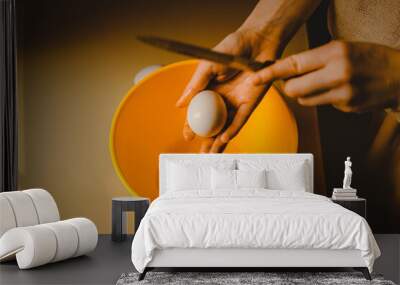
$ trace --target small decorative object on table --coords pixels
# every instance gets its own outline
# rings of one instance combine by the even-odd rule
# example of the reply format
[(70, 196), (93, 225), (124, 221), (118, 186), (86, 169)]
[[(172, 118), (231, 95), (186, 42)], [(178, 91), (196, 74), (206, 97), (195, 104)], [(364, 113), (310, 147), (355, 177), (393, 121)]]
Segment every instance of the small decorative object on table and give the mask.
[(122, 241), (126, 239), (126, 212), (133, 211), (135, 214), (135, 231), (138, 229), (139, 225), (147, 210), (151, 201), (147, 198), (139, 197), (117, 197), (112, 199), (112, 241)]
[(350, 200), (357, 199), (357, 190), (351, 187), (352, 173), (352, 168), (351, 170), (352, 163), (349, 156), (346, 160), (345, 163), (344, 161), (345, 167), (343, 183), (343, 188), (334, 188), (333, 194), (332, 195), (332, 199), (345, 200)]
[(357, 189), (351, 188), (352, 172), (352, 163), (349, 156), (344, 163), (345, 167), (343, 183), (343, 188), (334, 188), (332, 196), (332, 201), (356, 213), (365, 218), (366, 218), (366, 199), (358, 198), (357, 193)]

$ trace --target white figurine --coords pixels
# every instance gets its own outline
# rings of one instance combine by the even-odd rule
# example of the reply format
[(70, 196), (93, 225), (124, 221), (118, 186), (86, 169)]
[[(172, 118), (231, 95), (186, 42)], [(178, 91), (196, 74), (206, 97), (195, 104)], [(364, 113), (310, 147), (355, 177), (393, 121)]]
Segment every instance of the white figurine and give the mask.
[(345, 166), (344, 176), (343, 185), (343, 189), (352, 189), (350, 185), (351, 185), (352, 175), (352, 168), (351, 170), (352, 162), (350, 161), (350, 157), (347, 157), (346, 161), (344, 162)]

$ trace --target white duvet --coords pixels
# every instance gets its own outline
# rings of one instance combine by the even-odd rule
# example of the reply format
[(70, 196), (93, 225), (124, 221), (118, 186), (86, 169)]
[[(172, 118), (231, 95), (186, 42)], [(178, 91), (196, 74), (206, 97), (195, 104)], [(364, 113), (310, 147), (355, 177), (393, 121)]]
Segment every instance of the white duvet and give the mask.
[(183, 191), (168, 193), (160, 197), (153, 202), (141, 223), (134, 238), (132, 246), (132, 261), (136, 269), (141, 273), (152, 258), (155, 249), (176, 248), (259, 248), (344, 249), (359, 249), (367, 267), (372, 271), (374, 260), (381, 254), (367, 222), (360, 216), (332, 202), (326, 197), (305, 192), (249, 189), (241, 191), (221, 191), (215, 192)]

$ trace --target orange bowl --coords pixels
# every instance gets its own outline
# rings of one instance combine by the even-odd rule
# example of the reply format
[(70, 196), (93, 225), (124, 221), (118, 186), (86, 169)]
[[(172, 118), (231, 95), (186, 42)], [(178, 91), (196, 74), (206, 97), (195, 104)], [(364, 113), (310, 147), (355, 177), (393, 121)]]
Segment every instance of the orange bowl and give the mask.
[[(143, 196), (153, 199), (158, 197), (158, 157), (160, 153), (195, 153), (199, 151), (201, 139), (197, 138), (191, 142), (184, 141), (182, 134), (182, 127), (185, 120), (186, 110), (175, 107), (175, 103), (180, 96), (198, 64), (198, 60), (189, 60), (172, 64), (164, 67), (147, 76), (136, 85), (131, 88), (116, 110), (111, 127), (109, 146), (113, 164), (118, 175), (125, 186), (131, 194)], [(288, 106), (276, 90), (271, 88), (240, 132), (229, 144), (224, 152), (231, 153), (292, 153), (297, 151), (298, 143), (298, 132), (296, 122)]]

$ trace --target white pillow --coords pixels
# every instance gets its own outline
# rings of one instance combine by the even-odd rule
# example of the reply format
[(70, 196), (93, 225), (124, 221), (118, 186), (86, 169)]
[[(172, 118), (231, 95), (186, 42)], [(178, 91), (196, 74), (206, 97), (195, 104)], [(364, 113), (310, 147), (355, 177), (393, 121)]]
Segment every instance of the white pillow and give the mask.
[(309, 171), (311, 171), (306, 160), (268, 159), (240, 159), (237, 161), (239, 170), (259, 170), (266, 169), (266, 174), (267, 188), (277, 190), (306, 191), (312, 192), (311, 183), (309, 180)]
[(222, 169), (235, 169), (236, 164), (236, 160), (228, 160), (220, 159), (216, 160), (204, 159), (196, 159), (192, 160), (188, 159), (176, 159), (167, 162), (167, 191), (199, 190), (211, 190), (211, 168)]
[(215, 190), (220, 189), (232, 189), (230, 190), (236, 189), (236, 170), (222, 169), (218, 169), (212, 168), (211, 173), (211, 184), (212, 184), (211, 188)]
[(212, 190), (224, 189), (228, 189), (235, 190), (242, 188), (266, 188), (267, 184), (266, 177), (266, 170), (252, 170), (248, 171), (244, 170), (223, 170), (212, 168), (211, 173)]
[(168, 167), (168, 190), (175, 191), (181, 191), (193, 189), (210, 189), (210, 172), (211, 168), (209, 167), (186, 166), (179, 164), (174, 163), (170, 163)]
[(304, 163), (303, 164), (299, 164), (292, 168), (283, 171), (276, 169), (267, 171), (267, 175), (268, 187), (269, 189), (278, 190), (304, 191), (306, 191), (308, 185), (307, 180), (306, 169)]
[(261, 170), (235, 170), (236, 174), (237, 188), (267, 188), (267, 178), (266, 173), (267, 173), (265, 169)]

